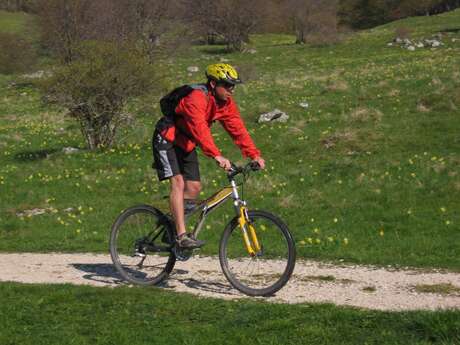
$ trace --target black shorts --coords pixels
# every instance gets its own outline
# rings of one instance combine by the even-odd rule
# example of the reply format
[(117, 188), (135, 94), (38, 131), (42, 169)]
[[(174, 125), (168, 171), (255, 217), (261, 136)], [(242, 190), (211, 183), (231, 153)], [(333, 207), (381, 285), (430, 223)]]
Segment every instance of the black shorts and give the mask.
[(156, 131), (155, 131), (152, 142), (154, 162), (153, 166), (157, 171), (158, 177), (160, 181), (168, 179), (176, 175), (183, 175), (185, 180), (196, 181), (200, 181), (200, 176), (198, 158), (197, 153), (195, 149), (188, 153), (179, 147), (166, 140)]

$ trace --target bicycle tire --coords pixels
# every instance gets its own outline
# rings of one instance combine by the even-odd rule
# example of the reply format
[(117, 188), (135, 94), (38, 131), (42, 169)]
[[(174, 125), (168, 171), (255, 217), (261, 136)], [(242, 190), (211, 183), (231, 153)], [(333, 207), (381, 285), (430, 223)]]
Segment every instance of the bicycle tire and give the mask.
[(117, 218), (112, 226), (110, 240), (110, 252), (113, 264), (121, 276), (126, 280), (134, 284), (143, 285), (155, 285), (160, 283), (167, 278), (174, 266), (176, 261), (176, 257), (171, 249), (174, 242), (174, 227), (172, 221), (159, 210), (149, 205), (137, 205), (124, 210)]
[[(256, 228), (257, 236), (262, 248), (258, 256), (250, 257), (245, 247), (239, 230), (238, 217), (233, 218), (223, 232), (220, 243), (219, 254), (220, 263), (224, 274), (233, 287), (247, 295), (254, 296), (268, 296), (272, 295), (282, 288), (288, 281), (294, 270), (296, 257), (295, 242), (288, 228), (280, 218), (266, 211), (249, 211), (247, 215)], [(255, 265), (259, 265), (258, 274), (252, 275)], [(273, 281), (264, 283), (269, 278)], [(266, 259), (277, 260), (268, 262)]]

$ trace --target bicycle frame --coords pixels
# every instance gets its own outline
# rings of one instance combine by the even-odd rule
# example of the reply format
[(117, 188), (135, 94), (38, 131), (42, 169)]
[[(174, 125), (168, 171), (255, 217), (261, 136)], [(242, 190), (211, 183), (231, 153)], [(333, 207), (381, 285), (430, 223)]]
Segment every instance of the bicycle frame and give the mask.
[(220, 206), (231, 197), (233, 199), (233, 203), (238, 219), (238, 223), (242, 232), (245, 245), (250, 256), (256, 256), (261, 249), (254, 227), (249, 220), (246, 205), (246, 201), (240, 199), (236, 182), (233, 178), (230, 181), (230, 186), (225, 187), (198, 205), (198, 207), (189, 214), (186, 215), (186, 220), (192, 215), (200, 211), (202, 211), (192, 233), (196, 239), (201, 230), (207, 216), (209, 214)]

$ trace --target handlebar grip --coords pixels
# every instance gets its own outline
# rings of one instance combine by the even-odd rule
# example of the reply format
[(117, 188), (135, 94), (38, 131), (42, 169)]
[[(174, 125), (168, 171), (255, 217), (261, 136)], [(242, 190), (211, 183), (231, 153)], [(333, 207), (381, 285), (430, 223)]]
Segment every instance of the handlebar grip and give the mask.
[(251, 161), (249, 164), (249, 165), (251, 169), (251, 170), (256, 171), (260, 170), (261, 168), (260, 164), (256, 161)]

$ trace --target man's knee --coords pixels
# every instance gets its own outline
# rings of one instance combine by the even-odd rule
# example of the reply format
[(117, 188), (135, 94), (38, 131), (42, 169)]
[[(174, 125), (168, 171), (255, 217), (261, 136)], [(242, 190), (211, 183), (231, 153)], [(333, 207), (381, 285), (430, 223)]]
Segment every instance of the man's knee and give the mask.
[(196, 197), (200, 193), (201, 189), (201, 182), (199, 181), (186, 181), (185, 184), (185, 189), (187, 193), (192, 195)]
[(201, 182), (197, 181), (188, 181), (187, 184), (187, 189), (194, 193), (199, 193), (201, 190)]
[(184, 191), (185, 187), (185, 183), (182, 175), (176, 175), (170, 178), (171, 188), (172, 191)]

